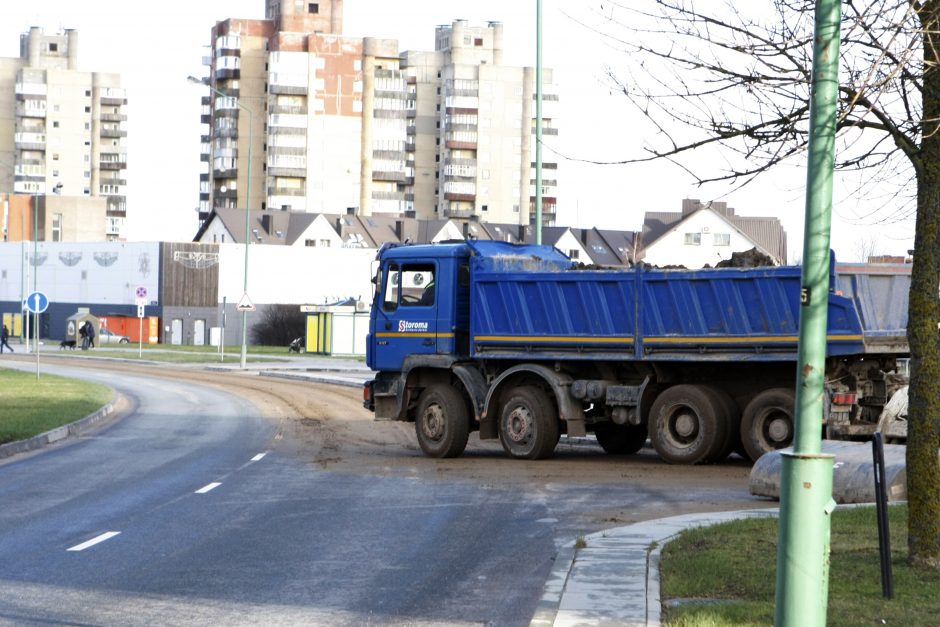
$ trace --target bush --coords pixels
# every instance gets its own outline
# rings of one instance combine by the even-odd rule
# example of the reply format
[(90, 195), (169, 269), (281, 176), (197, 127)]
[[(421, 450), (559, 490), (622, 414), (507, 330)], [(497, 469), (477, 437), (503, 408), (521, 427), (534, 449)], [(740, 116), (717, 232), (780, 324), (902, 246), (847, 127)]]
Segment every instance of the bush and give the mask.
[(250, 335), (253, 344), (272, 346), (288, 346), (294, 339), (305, 336), (306, 314), (296, 305), (271, 305), (264, 308), (260, 315), (260, 320), (251, 326)]

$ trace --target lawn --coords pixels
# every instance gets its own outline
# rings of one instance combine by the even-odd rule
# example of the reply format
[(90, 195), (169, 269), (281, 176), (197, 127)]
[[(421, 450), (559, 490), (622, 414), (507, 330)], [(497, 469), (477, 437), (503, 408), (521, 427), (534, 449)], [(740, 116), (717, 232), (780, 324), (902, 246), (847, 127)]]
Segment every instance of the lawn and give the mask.
[(109, 402), (114, 393), (106, 386), (42, 373), (38, 380), (34, 372), (21, 372), (0, 367), (0, 444), (25, 439), (78, 420), (96, 411)]
[[(743, 520), (685, 532), (664, 547), (661, 566), (664, 625), (679, 627), (773, 625), (778, 525), (777, 518)], [(827, 625), (833, 626), (880, 625), (936, 625), (940, 614), (940, 573), (914, 570), (907, 566), (906, 523), (907, 505), (896, 505), (889, 509), (895, 599), (887, 600), (882, 597), (876, 512), (874, 507), (838, 509), (833, 516), (832, 525)]]

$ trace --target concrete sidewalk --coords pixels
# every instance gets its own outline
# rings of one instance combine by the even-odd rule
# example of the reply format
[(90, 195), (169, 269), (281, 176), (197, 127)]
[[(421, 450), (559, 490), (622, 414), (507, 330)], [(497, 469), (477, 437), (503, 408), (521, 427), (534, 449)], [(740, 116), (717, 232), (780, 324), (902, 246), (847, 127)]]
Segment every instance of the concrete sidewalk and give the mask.
[(574, 541), (560, 551), (531, 624), (535, 626), (573, 627), (578, 626), (660, 626), (661, 609), (659, 563), (662, 546), (685, 529), (712, 525), (743, 518), (777, 516), (778, 508), (713, 513), (684, 515), (647, 521), (596, 533), (584, 537), (585, 548), (577, 549)]

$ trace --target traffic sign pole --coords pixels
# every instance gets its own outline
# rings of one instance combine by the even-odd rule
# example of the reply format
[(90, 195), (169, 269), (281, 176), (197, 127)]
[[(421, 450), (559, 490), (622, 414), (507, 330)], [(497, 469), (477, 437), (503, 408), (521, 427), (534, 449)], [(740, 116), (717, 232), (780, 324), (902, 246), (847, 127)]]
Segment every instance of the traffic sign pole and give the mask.
[(49, 302), (48, 297), (43, 293), (38, 291), (34, 291), (27, 296), (25, 304), (28, 311), (33, 313), (34, 328), (33, 330), (35, 335), (34, 348), (36, 355), (36, 370), (37, 380), (40, 376), (39, 338), (39, 314), (43, 312), (48, 308)]

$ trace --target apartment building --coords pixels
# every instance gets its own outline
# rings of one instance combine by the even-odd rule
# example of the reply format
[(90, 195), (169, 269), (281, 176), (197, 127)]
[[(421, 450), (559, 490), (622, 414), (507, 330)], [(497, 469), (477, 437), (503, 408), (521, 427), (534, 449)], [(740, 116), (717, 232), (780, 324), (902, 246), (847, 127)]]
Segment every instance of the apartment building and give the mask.
[[(34, 215), (39, 221), (37, 229), (43, 239), (79, 234), (97, 239), (119, 239), (126, 216), (126, 96), (118, 74), (80, 71), (78, 67), (78, 31), (70, 30), (50, 35), (35, 26), (21, 36), (20, 57), (0, 59), (0, 193), (30, 197)], [(19, 230), (12, 228), (13, 218), (8, 214), (4, 216), (7, 237), (15, 236)], [(41, 201), (48, 194), (49, 203)]]
[[(214, 26), (206, 82), (210, 93), (203, 97), (202, 121), (209, 126), (202, 143), (199, 214), (203, 224), (215, 209), (246, 207), (250, 209), (407, 216), (427, 219), (474, 216), (480, 219), (528, 224), (535, 212), (534, 161), (535, 70), (502, 66), (502, 25), (471, 26), (462, 20), (437, 28), (435, 52), (399, 52), (398, 40), (345, 37), (342, 33), (343, 0), (320, 2), (267, 0), (264, 20), (227, 19)], [(554, 221), (556, 176), (543, 176), (544, 218), (548, 225)], [(543, 108), (545, 135), (556, 133), (551, 106)], [(545, 71), (546, 103), (555, 103), (550, 71)], [(556, 172), (556, 164), (546, 163), (545, 172)]]

